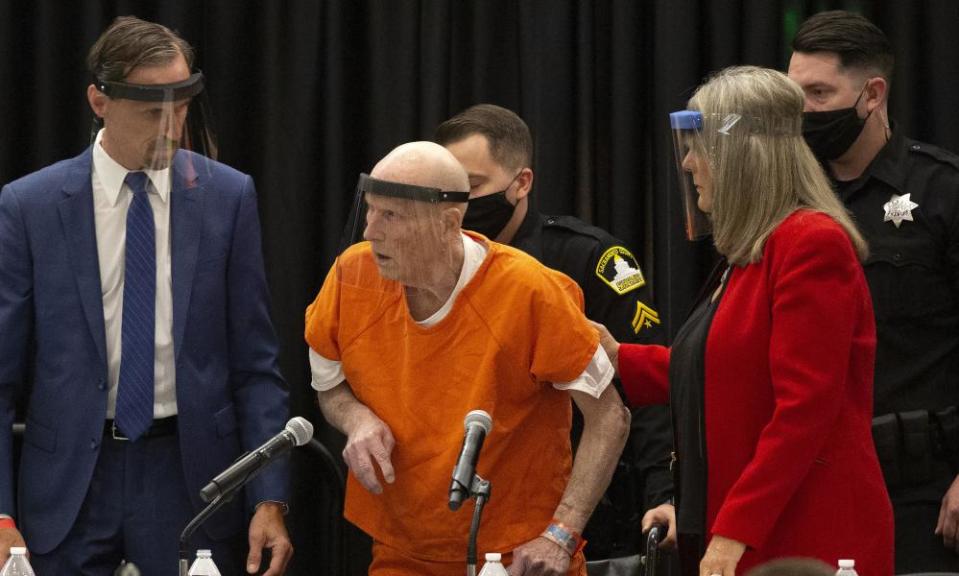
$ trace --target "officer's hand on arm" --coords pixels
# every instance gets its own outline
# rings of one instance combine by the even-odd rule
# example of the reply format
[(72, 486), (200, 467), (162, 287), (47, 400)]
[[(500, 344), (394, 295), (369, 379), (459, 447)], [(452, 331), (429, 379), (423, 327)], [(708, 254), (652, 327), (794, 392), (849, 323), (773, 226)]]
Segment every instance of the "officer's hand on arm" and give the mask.
[(11, 547), (26, 547), (26, 544), (20, 532), (15, 528), (0, 528), (0, 566), (6, 563), (9, 556), (9, 551)]
[(959, 552), (959, 476), (957, 476), (946, 493), (942, 500), (938, 521), (935, 530), (936, 535), (942, 536), (944, 546), (948, 549)]
[(293, 548), (284, 521), (284, 505), (274, 502), (264, 502), (258, 505), (249, 527), (249, 553), (247, 561), (247, 573), (254, 574), (260, 567), (263, 549), (268, 548), (271, 552), (271, 559), (269, 567), (263, 576), (279, 576), (284, 574), (293, 552)]
[(591, 320), (589, 320), (590, 324), (596, 329), (599, 334), (600, 339), (600, 343), (609, 358), (611, 364), (618, 374), (618, 361), (619, 343), (604, 325)]
[(344, 460), (357, 479), (366, 489), (375, 494), (381, 494), (382, 490), (377, 471), (387, 483), (392, 483), (395, 477), (390, 455), (395, 444), (394, 438), (389, 427), (367, 407), (356, 399), (347, 383), (344, 382), (329, 390), (317, 393), (322, 412), (327, 421), (347, 436), (347, 442), (343, 452)]
[(660, 542), (659, 547), (668, 550), (672, 550), (676, 545), (677, 540), (676, 529), (676, 522), (675, 507), (671, 504), (665, 503), (647, 511), (644, 515), (641, 522), (643, 533), (647, 533), (656, 524), (667, 526), (667, 536)]

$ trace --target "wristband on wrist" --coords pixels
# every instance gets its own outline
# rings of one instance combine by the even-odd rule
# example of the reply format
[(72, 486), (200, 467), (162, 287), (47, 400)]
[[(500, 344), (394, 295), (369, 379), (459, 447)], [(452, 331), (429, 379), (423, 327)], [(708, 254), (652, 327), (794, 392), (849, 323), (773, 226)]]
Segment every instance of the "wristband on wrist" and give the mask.
[(543, 537), (555, 543), (561, 547), (572, 557), (577, 553), (582, 550), (586, 543), (582, 536), (569, 527), (554, 518), (541, 535)]
[(0, 514), (0, 529), (15, 529), (16, 525), (14, 519), (9, 516), (4, 514)]

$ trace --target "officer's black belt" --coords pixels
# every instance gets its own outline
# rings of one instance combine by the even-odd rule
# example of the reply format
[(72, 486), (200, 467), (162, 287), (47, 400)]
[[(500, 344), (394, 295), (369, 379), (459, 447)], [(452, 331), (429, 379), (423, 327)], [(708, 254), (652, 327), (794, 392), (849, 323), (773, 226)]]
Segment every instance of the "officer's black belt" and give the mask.
[(959, 464), (959, 412), (955, 406), (936, 411), (920, 410), (891, 413), (876, 417), (872, 420), (872, 432), (878, 458), (888, 489), (926, 484), (935, 478), (936, 461), (946, 461), (954, 470)]

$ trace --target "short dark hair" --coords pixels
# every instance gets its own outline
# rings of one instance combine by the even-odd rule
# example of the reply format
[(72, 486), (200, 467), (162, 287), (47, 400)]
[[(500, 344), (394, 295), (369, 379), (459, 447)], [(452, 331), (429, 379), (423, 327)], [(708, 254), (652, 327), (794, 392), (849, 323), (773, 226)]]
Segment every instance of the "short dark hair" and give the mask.
[(95, 78), (104, 81), (123, 81), (129, 73), (139, 66), (149, 66), (164, 65), (173, 61), (178, 55), (182, 55), (191, 69), (193, 65), (194, 53), (192, 46), (167, 27), (131, 16), (116, 17), (91, 48), (87, 57), (88, 70)]
[(805, 53), (828, 52), (837, 54), (842, 68), (860, 69), (883, 77), (891, 82), (894, 66), (894, 56), (892, 48), (885, 34), (876, 25), (860, 14), (838, 10), (817, 13), (803, 22), (792, 42), (792, 51)]
[(531, 166), (533, 151), (532, 137), (528, 126), (517, 114), (505, 108), (491, 104), (478, 104), (467, 109), (440, 124), (435, 131), (434, 140), (441, 146), (457, 142), (475, 134), (481, 134), (487, 138), (492, 157), (500, 165), (514, 169)]

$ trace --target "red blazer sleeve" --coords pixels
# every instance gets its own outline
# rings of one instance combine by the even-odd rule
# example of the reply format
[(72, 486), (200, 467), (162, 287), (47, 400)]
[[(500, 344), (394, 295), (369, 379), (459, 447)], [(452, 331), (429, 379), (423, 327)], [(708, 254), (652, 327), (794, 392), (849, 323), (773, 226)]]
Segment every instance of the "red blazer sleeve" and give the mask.
[[(860, 418), (859, 411), (872, 409), (848, 405), (846, 387), (866, 385), (857, 378), (866, 372), (871, 385), (871, 364), (874, 355), (853, 352), (874, 346), (875, 336), (868, 320), (864, 318), (865, 306), (871, 306), (861, 268), (846, 233), (832, 221), (820, 216), (794, 219), (791, 226), (781, 226), (768, 241), (762, 264), (770, 287), (768, 307), (757, 301), (750, 308), (755, 314), (771, 314), (771, 332), (768, 346), (769, 372), (774, 403), (771, 419), (763, 427), (753, 456), (730, 489), (714, 521), (711, 531), (761, 549), (790, 501), (810, 471), (840, 417)], [(716, 426), (736, 425), (715, 414)]]
[(620, 379), (627, 397), (628, 404), (632, 407), (655, 404), (664, 404), (668, 403), (669, 389), (668, 377), (670, 352), (667, 347), (658, 345), (650, 345), (628, 344), (620, 344), (618, 364)]

